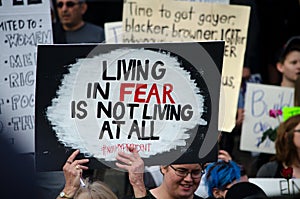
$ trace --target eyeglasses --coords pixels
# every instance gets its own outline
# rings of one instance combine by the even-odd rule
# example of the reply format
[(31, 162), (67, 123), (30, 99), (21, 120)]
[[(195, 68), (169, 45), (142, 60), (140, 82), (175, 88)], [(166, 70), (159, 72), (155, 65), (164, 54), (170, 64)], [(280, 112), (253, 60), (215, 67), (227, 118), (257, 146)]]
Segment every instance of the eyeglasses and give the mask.
[[(75, 5), (80, 4), (82, 3), (80, 2), (67, 1), (65, 4), (68, 8), (74, 7)], [(58, 8), (62, 8), (64, 4), (64, 2), (58, 2), (57, 5)]]
[(175, 168), (171, 165), (169, 165), (175, 172), (175, 174), (181, 177), (185, 177), (190, 173), (192, 178), (194, 179), (199, 178), (203, 177), (201, 176), (206, 172), (203, 170), (196, 170), (188, 171), (187, 169), (179, 168)]

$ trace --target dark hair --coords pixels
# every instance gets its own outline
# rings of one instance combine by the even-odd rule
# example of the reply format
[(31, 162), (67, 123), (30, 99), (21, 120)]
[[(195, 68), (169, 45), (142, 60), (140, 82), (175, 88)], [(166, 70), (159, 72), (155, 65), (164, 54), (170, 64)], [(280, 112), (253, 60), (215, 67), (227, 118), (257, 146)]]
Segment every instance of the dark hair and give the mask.
[(226, 194), (225, 199), (264, 199), (268, 198), (265, 192), (258, 186), (253, 183), (249, 182), (240, 182), (233, 185), (233, 186), (229, 188), (228, 192)]
[(276, 159), (281, 162), (285, 162), (287, 166), (291, 166), (293, 159), (297, 157), (297, 150), (295, 145), (293, 141), (294, 133), (293, 131), (296, 126), (300, 123), (300, 114), (291, 117), (284, 122), (282, 122), (279, 126), (277, 130), (277, 136), (275, 142), (276, 155)]

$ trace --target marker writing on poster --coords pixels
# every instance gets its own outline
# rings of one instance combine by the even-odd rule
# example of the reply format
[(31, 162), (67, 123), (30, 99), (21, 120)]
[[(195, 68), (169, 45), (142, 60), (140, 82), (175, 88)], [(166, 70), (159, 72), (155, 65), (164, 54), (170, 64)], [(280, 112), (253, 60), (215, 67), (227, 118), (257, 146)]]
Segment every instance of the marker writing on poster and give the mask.
[[(163, 120), (188, 121), (192, 118), (193, 114), (192, 106), (189, 104), (176, 104), (174, 98), (172, 97), (173, 87), (171, 83), (158, 84), (154, 83), (145, 84), (137, 83), (126, 83), (128, 82), (146, 80), (152, 79), (157, 80), (162, 80), (166, 73), (165, 63), (160, 60), (155, 61), (151, 65), (149, 59), (142, 60), (136, 59), (123, 59), (115, 61), (117, 64), (116, 71), (113, 72), (109, 71), (107, 60), (102, 61), (102, 81), (106, 81), (105, 86), (102, 87), (100, 82), (88, 82), (86, 89), (86, 99), (104, 99), (109, 101), (97, 101), (96, 118), (104, 118), (100, 132), (99, 139), (103, 139), (106, 133), (110, 139), (121, 139), (120, 129), (126, 124), (126, 116), (130, 120), (131, 126), (128, 132), (127, 139), (131, 139), (134, 133), (139, 140), (158, 140), (159, 136), (154, 136), (155, 128), (155, 121)], [(71, 101), (71, 118), (84, 119), (88, 116), (88, 110), (89, 103), (85, 100)], [(119, 87), (119, 98), (117, 102), (109, 100), (110, 94), (110, 81), (118, 81), (123, 80)], [(149, 126), (146, 133), (145, 126)], [(114, 125), (115, 132), (111, 129)], [(112, 117), (115, 120), (109, 121)], [(143, 114), (136, 114), (136, 112), (141, 113)], [(130, 99), (132, 95), (134, 99)]]

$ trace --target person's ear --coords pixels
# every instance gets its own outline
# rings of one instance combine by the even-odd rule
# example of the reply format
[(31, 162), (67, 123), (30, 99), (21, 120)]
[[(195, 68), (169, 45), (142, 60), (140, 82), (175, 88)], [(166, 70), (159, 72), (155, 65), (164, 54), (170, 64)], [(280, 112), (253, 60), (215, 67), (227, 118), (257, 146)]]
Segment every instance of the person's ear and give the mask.
[(160, 166), (160, 170), (163, 175), (165, 175), (165, 174), (167, 170), (167, 167), (169, 166)]
[(213, 188), (213, 191), (212, 191), (214, 198), (223, 198), (222, 191), (221, 190), (217, 188)]
[(277, 70), (281, 73), (283, 73), (283, 64), (281, 62), (277, 62), (276, 64)]
[(80, 7), (81, 5), (81, 13), (83, 16), (86, 12), (88, 7), (87, 3), (83, 2), (84, 3), (81, 3)]

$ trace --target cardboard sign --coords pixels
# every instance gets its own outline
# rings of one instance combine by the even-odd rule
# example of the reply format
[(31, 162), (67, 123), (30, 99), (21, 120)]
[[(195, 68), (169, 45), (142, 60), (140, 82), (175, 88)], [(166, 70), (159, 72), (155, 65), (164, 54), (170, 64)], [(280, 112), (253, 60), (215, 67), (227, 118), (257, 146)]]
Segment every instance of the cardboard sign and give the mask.
[[(114, 162), (118, 151), (129, 152), (128, 147), (133, 146), (137, 149), (147, 165), (169, 164), (174, 161), (181, 162), (198, 162), (215, 161), (217, 156), (216, 146), (218, 133), (217, 126), (218, 104), (220, 91), (219, 84), (222, 61), (224, 42), (192, 43), (133, 44), (115, 45), (111, 44), (89, 45), (70, 45), (38, 46), (38, 61), (36, 99), (36, 132), (37, 170), (59, 170), (67, 158), (66, 150), (79, 149), (83, 155), (94, 160), (94, 167), (100, 163), (115, 168)], [(49, 54), (54, 55), (56, 59), (51, 58)], [(58, 162), (53, 162), (54, 157)]]
[(239, 90), (241, 82), (242, 72), (247, 36), (248, 26), (250, 11), (250, 7), (244, 6), (229, 5), (213, 3), (207, 3), (166, 0), (138, 0), (134, 1), (124, 1), (123, 12), (123, 43), (146, 43), (190, 41), (198, 41), (221, 40), (225, 40), (224, 60), (222, 74), (222, 78), (219, 123), (219, 130), (231, 132), (235, 125), (235, 121)]
[(33, 0), (20, 0), (16, 1), (10, 0), (0, 1), (0, 46), (1, 50), (0, 61), (1, 78), (0, 83), (0, 132), (1, 136), (5, 136), (14, 147), (21, 153), (34, 153), (34, 121), (35, 91), (36, 65), (36, 46), (39, 44), (48, 44), (52, 43), (52, 33), (49, 1)]
[[(249, 181), (257, 185), (264, 190), (264, 191), (269, 197), (276, 196), (285, 196), (289, 195), (288, 190), (288, 183), (286, 179), (282, 178), (249, 178)], [(299, 194), (300, 190), (300, 179), (290, 179), (289, 181), (290, 195), (292, 195)]]
[(114, 44), (122, 43), (122, 23), (121, 21), (119, 22), (112, 22), (106, 23), (104, 24), (105, 36), (106, 40), (105, 43)]
[(269, 116), (269, 110), (274, 109), (276, 110), (281, 109), (281, 111), (283, 107), (289, 107), (294, 105), (294, 89), (285, 87), (267, 85), (259, 84), (247, 83), (247, 87), (245, 97), (245, 115), (243, 124), (242, 129), (240, 147), (241, 150), (257, 152), (261, 152), (275, 154), (274, 142), (268, 138), (262, 143), (258, 145), (259, 144), (264, 132), (270, 128), (277, 128), (282, 120), (282, 116), (275, 118)]
[(178, 0), (180, 1), (184, 1), (197, 2), (201, 2), (212, 3), (216, 3), (229, 4), (229, 0)]

